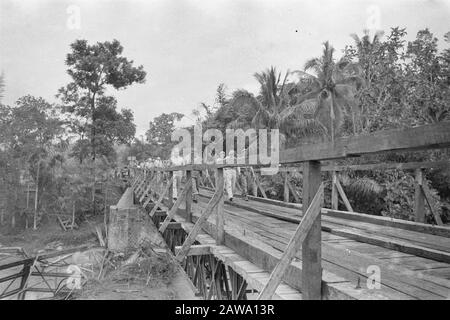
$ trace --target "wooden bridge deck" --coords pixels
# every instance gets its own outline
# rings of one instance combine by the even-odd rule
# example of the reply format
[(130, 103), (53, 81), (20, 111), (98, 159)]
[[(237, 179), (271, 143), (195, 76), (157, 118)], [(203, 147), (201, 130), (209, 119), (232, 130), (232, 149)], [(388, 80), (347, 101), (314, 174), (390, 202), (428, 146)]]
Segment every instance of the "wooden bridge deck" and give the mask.
[[(389, 226), (353, 220), (343, 217), (332, 216), (322, 213), (322, 257), (323, 275), (322, 290), (324, 299), (450, 299), (450, 233), (441, 227), (434, 230), (432, 226), (425, 232), (410, 230), (406, 222), (406, 228)], [(237, 198), (231, 203), (226, 201), (224, 206), (225, 220), (225, 245), (263, 271), (271, 272), (284, 251), (302, 217), (301, 205), (283, 205), (255, 199), (247, 201)], [(284, 283), (301, 292), (301, 249), (283, 277)], [(193, 223), (205, 208), (213, 192), (202, 188), (198, 203), (192, 205)], [(381, 288), (368, 288), (367, 283), (371, 277), (373, 270), (380, 270)], [(204, 227), (205, 232), (214, 238), (216, 217), (212, 214)], [(210, 245), (212, 241), (205, 241), (205, 235), (200, 235), (197, 239), (201, 243)], [(183, 223), (182, 208), (174, 219)]]

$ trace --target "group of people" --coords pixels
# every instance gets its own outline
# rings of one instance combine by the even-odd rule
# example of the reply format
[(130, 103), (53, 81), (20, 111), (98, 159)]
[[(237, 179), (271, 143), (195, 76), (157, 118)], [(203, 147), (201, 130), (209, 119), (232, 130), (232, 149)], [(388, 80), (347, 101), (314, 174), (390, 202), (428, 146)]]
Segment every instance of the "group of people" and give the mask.
[[(233, 201), (233, 197), (235, 193), (237, 181), (240, 184), (242, 193), (244, 200), (248, 201), (247, 175), (247, 167), (225, 167), (224, 170), (224, 190), (226, 194), (229, 201)], [(227, 157), (224, 151), (220, 152), (216, 160), (216, 164), (237, 163), (235, 154), (234, 150), (230, 150)], [(217, 176), (216, 179), (217, 182)]]
[[(223, 169), (224, 179), (224, 191), (228, 200), (233, 201), (234, 195), (236, 192), (237, 183), (240, 183), (243, 198), (248, 202), (248, 191), (247, 178), (249, 173), (247, 167), (227, 167)], [(149, 158), (144, 162), (130, 164), (129, 168), (143, 169), (145, 171), (154, 168), (164, 168), (174, 166), (182, 166), (191, 164), (191, 155), (181, 156), (178, 148), (173, 148), (170, 160), (163, 160), (159, 157), (153, 158)], [(233, 150), (228, 152), (228, 157), (224, 151), (222, 151), (209, 159), (195, 159), (194, 163), (224, 164), (229, 163), (237, 163), (237, 159)], [(199, 180), (202, 174), (209, 175), (208, 171), (202, 172), (193, 170), (190, 177), (192, 185), (192, 199), (194, 203), (198, 202), (199, 188)], [(181, 187), (181, 182), (186, 175), (185, 171), (173, 171), (173, 179), (172, 188), (173, 200), (177, 201)], [(216, 170), (215, 180), (217, 184), (218, 179)]]
[[(247, 168), (233, 167), (224, 168), (224, 190), (229, 201), (233, 201), (234, 195), (236, 192), (236, 184), (239, 182), (244, 200), (248, 201), (247, 174), (248, 176)], [(175, 148), (172, 153), (171, 160), (171, 166), (181, 166), (190, 164), (190, 155), (183, 157), (179, 155), (179, 150)], [(235, 153), (232, 149), (226, 157), (226, 152), (221, 151), (215, 158), (213, 163), (219, 164), (230, 163), (228, 162), (235, 163), (236, 159)], [(199, 186), (199, 180), (202, 173), (198, 171), (192, 171), (191, 176), (193, 201), (198, 202)], [(173, 171), (173, 197), (175, 201), (178, 196), (178, 190), (180, 189), (181, 181), (184, 175), (183, 171)], [(215, 176), (215, 181), (218, 181), (217, 176)], [(198, 163), (202, 161), (194, 161), (194, 163)], [(207, 162), (205, 158), (205, 163), (210, 163), (211, 161)], [(205, 174), (209, 174), (206, 170)]]

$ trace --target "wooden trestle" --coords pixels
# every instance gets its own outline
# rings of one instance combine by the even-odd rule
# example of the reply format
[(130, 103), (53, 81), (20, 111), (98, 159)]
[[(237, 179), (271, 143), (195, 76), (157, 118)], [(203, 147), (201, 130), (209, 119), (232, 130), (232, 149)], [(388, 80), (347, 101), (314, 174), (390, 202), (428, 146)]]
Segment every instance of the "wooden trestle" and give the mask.
[[(280, 157), (282, 164), (302, 163), (303, 183), (302, 204), (288, 203), (290, 192), (298, 203), (301, 198), (290, 184), (288, 174), (283, 170), (285, 182), (285, 202), (268, 200), (253, 169), (254, 181), (263, 198), (253, 197), (247, 202), (237, 197), (233, 202), (223, 201), (223, 169), (237, 165), (192, 165), (168, 168), (157, 168), (138, 172), (131, 184), (136, 200), (147, 210), (179, 261), (184, 267), (201, 296), (207, 299), (448, 299), (450, 295), (450, 228), (443, 226), (431, 226), (423, 223), (424, 207), (417, 208), (418, 223), (365, 215), (354, 212), (339, 182), (336, 172), (343, 169), (336, 166), (321, 166), (321, 161), (389, 151), (406, 151), (435, 148), (446, 148), (450, 146), (450, 123), (442, 123), (399, 131), (385, 131), (366, 136), (336, 140), (333, 144), (310, 145), (282, 151)], [(209, 174), (205, 175), (198, 203), (192, 203), (191, 177), (192, 171), (217, 171), (217, 181), (212, 182)], [(332, 209), (323, 208), (323, 184), (321, 174), (324, 168), (332, 172)], [(172, 171), (186, 170), (188, 179), (177, 200), (172, 201)], [(418, 197), (424, 197), (437, 224), (442, 225), (440, 217), (433, 211), (429, 191), (417, 172)], [(348, 212), (337, 210), (337, 196), (342, 198)], [(403, 168), (419, 170), (430, 165), (412, 164)], [(378, 164), (374, 164), (375, 169), (384, 169)], [(370, 170), (370, 166), (366, 165), (362, 170)]]

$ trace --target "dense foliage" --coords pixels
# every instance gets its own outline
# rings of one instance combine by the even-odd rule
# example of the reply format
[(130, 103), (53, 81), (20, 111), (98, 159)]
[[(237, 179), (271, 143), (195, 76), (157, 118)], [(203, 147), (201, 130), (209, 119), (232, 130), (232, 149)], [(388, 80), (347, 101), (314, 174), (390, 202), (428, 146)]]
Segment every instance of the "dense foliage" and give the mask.
[[(117, 100), (112, 96), (104, 94), (108, 86), (118, 89), (144, 82), (146, 74), (142, 66), (133, 67), (133, 62), (122, 56), (123, 48), (117, 40), (90, 45), (84, 40), (77, 40), (71, 46), (71, 51), (67, 56), (66, 63), (69, 68), (67, 71), (73, 81), (59, 91), (57, 96), (61, 99), (61, 105), (51, 104), (40, 97), (26, 96), (19, 98), (14, 106), (0, 105), (0, 183), (2, 187), (0, 205), (2, 224), (7, 220), (12, 227), (32, 226), (36, 228), (41, 220), (55, 214), (75, 215), (77, 219), (86, 214), (103, 213), (108, 196), (115, 193), (116, 184), (113, 178), (114, 169), (116, 165), (116, 150), (118, 145), (131, 143), (134, 139), (136, 129), (132, 112), (129, 108), (118, 111)], [(0, 98), (4, 89), (3, 74), (0, 78)]]
[[(168, 158), (173, 144), (169, 137), (183, 115), (178, 113), (164, 113), (152, 120), (144, 137), (137, 140), (133, 114), (130, 109), (120, 109), (114, 96), (105, 93), (145, 81), (146, 73), (141, 66), (135, 67), (133, 62), (122, 56), (123, 48), (117, 40), (89, 45), (86, 40), (76, 40), (71, 46), (65, 61), (72, 81), (58, 91), (59, 105), (52, 104), (39, 97), (25, 96), (18, 99), (14, 106), (0, 105), (0, 183), (1, 189), (0, 209), (7, 213), (7, 218), (13, 225), (23, 220), (37, 226), (41, 218), (51, 214), (70, 214), (75, 209), (77, 216), (104, 212), (106, 192), (111, 192), (113, 168), (128, 163), (128, 156), (134, 156), (139, 161), (157, 157)], [(257, 94), (241, 89), (229, 91), (224, 83), (218, 86), (214, 104), (201, 103), (192, 113), (204, 129), (215, 128), (223, 132), (228, 128), (262, 128), (279, 129), (282, 148), (319, 141), (332, 141), (338, 137), (363, 134), (386, 129), (408, 127), (450, 120), (450, 32), (441, 42), (427, 29), (419, 31), (413, 41), (406, 41), (407, 30), (397, 27), (391, 29), (388, 34), (364, 32), (361, 36), (351, 35), (353, 42), (338, 53), (328, 41), (324, 43), (322, 53), (294, 71), (280, 72), (274, 67), (255, 73), (254, 77), (260, 88)], [(413, 219), (414, 193), (414, 175), (409, 171), (387, 170), (388, 171), (340, 172), (339, 179), (355, 211), (408, 219)], [(450, 169), (426, 170), (425, 179), (436, 201), (436, 209), (448, 222), (450, 195)], [(449, 160), (449, 149), (431, 152), (397, 153), (337, 161), (336, 164)], [(284, 180), (281, 175), (263, 177), (261, 182), (270, 198), (283, 199)], [(302, 174), (296, 172), (291, 174), (291, 183), (301, 196), (302, 188)], [(0, 75), (0, 100), (5, 89), (4, 76)], [(326, 206), (330, 205), (330, 182), (326, 187)], [(23, 204), (23, 194), (27, 194), (28, 202)], [(324, 172), (324, 180), (329, 181), (330, 177)]]

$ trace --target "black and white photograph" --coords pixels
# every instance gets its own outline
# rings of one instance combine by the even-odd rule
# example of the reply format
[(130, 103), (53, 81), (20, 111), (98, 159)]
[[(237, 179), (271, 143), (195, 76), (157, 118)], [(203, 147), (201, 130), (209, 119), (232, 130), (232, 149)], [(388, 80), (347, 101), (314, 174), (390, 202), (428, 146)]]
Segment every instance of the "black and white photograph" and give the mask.
[(305, 300), (353, 300), (352, 306), (363, 300), (450, 300), (450, 0), (0, 0), (0, 309), (5, 300), (137, 300), (149, 302), (146, 312), (161, 312), (160, 319), (229, 318), (244, 317), (286, 319), (289, 311), (300, 315)]

